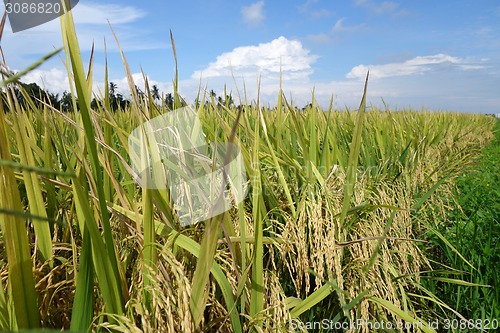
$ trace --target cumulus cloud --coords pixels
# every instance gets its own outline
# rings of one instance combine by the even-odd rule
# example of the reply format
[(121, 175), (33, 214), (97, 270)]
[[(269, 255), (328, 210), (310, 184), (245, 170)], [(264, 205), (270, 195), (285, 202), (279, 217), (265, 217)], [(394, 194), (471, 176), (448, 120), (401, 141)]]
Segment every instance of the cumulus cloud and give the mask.
[(238, 47), (229, 52), (224, 53), (220, 55), (202, 71), (195, 71), (192, 76), (193, 79), (216, 77), (231, 77), (233, 74), (237, 77), (248, 76), (255, 77), (260, 74), (264, 77), (279, 77), (281, 69), (284, 78), (302, 78), (306, 77), (312, 73), (312, 69), (311, 64), (318, 58), (314, 55), (311, 55), (309, 51), (303, 47), (301, 42), (297, 40), (290, 40), (282, 36), (267, 43), (262, 43), (256, 46), (246, 46)]
[(70, 89), (68, 76), (66, 72), (60, 69), (56, 68), (52, 68), (47, 70), (36, 69), (23, 76), (21, 80), (26, 83), (31, 83), (33, 82), (37, 84), (41, 87), (51, 92), (60, 94), (65, 91), (69, 91)]
[(257, 2), (252, 4), (248, 6), (245, 6), (241, 8), (241, 13), (243, 17), (243, 21), (249, 25), (252, 26), (258, 26), (264, 21), (265, 17), (263, 13), (264, 1), (259, 1)]
[(290, 93), (301, 102), (305, 102), (314, 84), (310, 82), (310, 77), (313, 73), (313, 65), (317, 58), (297, 40), (292, 40), (282, 36), (268, 42), (255, 45), (238, 47), (228, 52), (223, 53), (216, 57), (215, 61), (210, 63), (202, 70), (195, 71), (189, 79), (180, 84), (189, 87), (186, 91), (196, 91), (201, 81), (202, 87), (208, 86), (208, 90), (214, 89), (218, 93), (222, 92), (225, 86), (235, 97), (238, 90), (243, 95), (243, 99), (247, 97), (249, 102), (255, 100), (258, 95), (263, 103), (275, 101), (280, 87), (280, 75), (282, 79), (282, 86), (285, 93)]
[(436, 54), (438, 55), (423, 56), (419, 56), (403, 62), (392, 63), (379, 65), (364, 65), (362, 64), (354, 67), (346, 76), (348, 78), (364, 78), (369, 69), (371, 78), (380, 78), (402, 76), (416, 74), (420, 74), (446, 66), (452, 66), (457, 67), (463, 70), (479, 69), (484, 67), (480, 64), (475, 64), (467, 59), (455, 57), (444, 54)]

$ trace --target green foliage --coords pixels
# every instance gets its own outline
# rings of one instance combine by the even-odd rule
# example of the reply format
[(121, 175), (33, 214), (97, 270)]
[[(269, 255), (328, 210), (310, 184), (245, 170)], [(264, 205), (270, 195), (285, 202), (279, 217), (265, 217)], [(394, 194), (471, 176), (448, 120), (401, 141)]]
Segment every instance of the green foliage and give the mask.
[(450, 283), (437, 278), (442, 275), (431, 274), (431, 279), (424, 281), (424, 285), (434, 292), (439, 294), (444, 302), (463, 316), (472, 319), (491, 320), (500, 318), (500, 277), (498, 268), (500, 264), (500, 121), (496, 120), (495, 129), (496, 138), (481, 151), (481, 156), (477, 158), (473, 166), (464, 171), (457, 179), (456, 184), (455, 200), (452, 204), (453, 209), (446, 214), (438, 227), (440, 232), (446, 236), (446, 241), (452, 244), (447, 246), (444, 239), (432, 238), (435, 245), (434, 256), (436, 266), (451, 267), (456, 270), (445, 275), (455, 276), (467, 283)]

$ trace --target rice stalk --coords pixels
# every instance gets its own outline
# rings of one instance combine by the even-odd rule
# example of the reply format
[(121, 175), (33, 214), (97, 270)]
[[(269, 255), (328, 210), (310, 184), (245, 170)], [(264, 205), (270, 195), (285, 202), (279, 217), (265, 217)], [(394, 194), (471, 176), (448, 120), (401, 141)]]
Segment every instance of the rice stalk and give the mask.
[[(13, 304), (13, 313), (10, 312), (9, 329), (33, 329), (39, 327), (39, 316), (37, 303), (37, 296), (35, 290), (35, 286), (31, 264), (30, 245), (28, 239), (26, 224), (23, 218), (10, 214), (0, 213), (0, 225), (2, 230), (8, 265), (8, 289), (9, 298)], [(0, 183), (0, 209), (4, 210), (23, 211), (23, 208), (14, 172), (6, 166), (0, 164), (0, 173), (2, 180)], [(11, 155), (6, 122), (3, 101), (0, 104), (0, 160), (4, 160), (11, 161)], [(2, 321), (6, 324), (7, 318)], [(4, 304), (4, 314), (6, 308)]]
[[(90, 106), (90, 92), (92, 87), (91, 72), (85, 75), (71, 12), (67, 11), (61, 18), (61, 25), (65, 50), (70, 58), (73, 72), (74, 82), (78, 97), (78, 103), (85, 133), (84, 137), (92, 171), (91, 172), (97, 194), (99, 219), (103, 229), (104, 241), (101, 237), (88, 197), (83, 184), (84, 169), (79, 170), (77, 179), (73, 187), (77, 208), (80, 216), (79, 223), (85, 227), (90, 236), (94, 268), (100, 284), (101, 291), (109, 313), (121, 315), (124, 310), (123, 297), (116, 255), (103, 186), (103, 171), (99, 161), (94, 129)], [(77, 284), (83, 288), (88, 288), (81, 284)], [(84, 271), (80, 274), (87, 275)]]

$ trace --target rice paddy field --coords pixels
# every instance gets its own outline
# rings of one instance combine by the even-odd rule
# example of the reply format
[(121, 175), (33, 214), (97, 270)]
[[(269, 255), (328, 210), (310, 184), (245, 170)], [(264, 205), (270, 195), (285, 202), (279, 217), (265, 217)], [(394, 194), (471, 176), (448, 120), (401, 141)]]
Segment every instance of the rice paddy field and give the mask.
[[(237, 105), (219, 103), (201, 88), (195, 108), (208, 142), (231, 142), (239, 145), (246, 171), (248, 193), (245, 200), (226, 212), (194, 225), (181, 226), (168, 190), (141, 188), (131, 164), (128, 137), (137, 126), (171, 111), (169, 106), (154, 99), (147, 84), (138, 95), (124, 56), (123, 60), (133, 94), (125, 107), (112, 108), (107, 72), (104, 93), (92, 104), (92, 58), (84, 69), (71, 16), (67, 14), (61, 18), (66, 63), (75, 98), (72, 112), (64, 112), (45, 100), (28, 96), (16, 76), (4, 77), (0, 118), (0, 329), (5, 331), (51, 329), (55, 330), (117, 332), (370, 332), (375, 331), (434, 332), (439, 331), (472, 332), (497, 329), (500, 313), (498, 276), (500, 226), (498, 200), (499, 124), (495, 118), (482, 115), (416, 110), (380, 110), (365, 104), (370, 85), (360, 86), (360, 107), (356, 110), (321, 109), (313, 103), (303, 110), (289, 103), (282, 94), (276, 96), (276, 107), (269, 108), (235, 94)], [(173, 109), (184, 106), (175, 76)]]

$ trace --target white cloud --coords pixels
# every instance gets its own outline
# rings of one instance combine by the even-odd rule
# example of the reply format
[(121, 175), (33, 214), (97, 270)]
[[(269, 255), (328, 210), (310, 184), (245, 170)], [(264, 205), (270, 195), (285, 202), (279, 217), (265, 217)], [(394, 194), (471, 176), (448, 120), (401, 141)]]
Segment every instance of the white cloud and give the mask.
[[(135, 85), (143, 92), (145, 88), (145, 78), (147, 79), (150, 90), (154, 86), (152, 85), (156, 85), (161, 93), (165, 93), (173, 91), (171, 82), (165, 82), (159, 81), (152, 79), (149, 75), (141, 73), (132, 73), (132, 77)], [(126, 97), (130, 94), (129, 84), (126, 76), (120, 78), (116, 78), (110, 81), (114, 82), (117, 86), (117, 91)], [(103, 91), (102, 87), (103, 85), (102, 83), (98, 83), (100, 90)]]
[(355, 0), (355, 4), (358, 6), (366, 9), (372, 13), (377, 15), (390, 14), (397, 16), (405, 15), (409, 11), (400, 8), (400, 3), (392, 1), (387, 1), (377, 2), (373, 0)]
[[(167, 40), (160, 42), (149, 37), (154, 31), (147, 31), (147, 26), (139, 27), (132, 25), (145, 16), (146, 12), (139, 7), (94, 3), (80, 3), (72, 11), (74, 18), (81, 51), (89, 51), (95, 42), (95, 49), (99, 51), (103, 49), (103, 38), (107, 40), (108, 51), (117, 50), (117, 46), (108, 24), (108, 19), (114, 29), (124, 51), (168, 48)], [(23, 69), (45, 54), (57, 48), (62, 46), (60, 24), (59, 20), (55, 19), (42, 25), (23, 31), (14, 34), (7, 24), (2, 37), (2, 48), (5, 53), (10, 68)]]
[[(370, 69), (371, 74), (368, 89), (367, 103), (383, 108), (382, 99), (392, 108), (419, 108), (423, 105), (428, 108), (472, 112), (489, 112), (496, 109), (500, 103), (495, 90), (498, 86), (500, 75), (491, 71), (496, 60), (455, 57), (443, 54), (415, 57), (408, 60), (379, 65), (360, 65), (353, 68), (345, 78), (327, 81), (314, 79), (312, 75), (315, 56), (302, 46), (300, 42), (281, 37), (270, 42), (252, 46), (243, 46), (221, 55), (203, 71), (197, 71), (188, 79), (180, 80), (179, 85), (181, 95), (189, 102), (193, 102), (201, 85), (202, 95), (205, 88), (209, 91), (213, 89), (218, 95), (222, 95), (225, 86), (239, 104), (237, 88), (241, 94), (242, 101), (249, 103), (256, 101), (258, 95), (262, 105), (275, 105), (280, 87), (279, 74), (280, 54), (283, 65), (283, 91), (289, 101), (300, 108), (311, 101), (313, 88), (316, 101), (324, 108), (328, 107), (333, 94), (335, 109), (342, 109), (346, 106), (352, 109), (359, 106), (366, 70)], [(35, 82), (52, 92), (61, 94), (65, 90), (69, 89), (67, 75), (64, 70), (52, 69), (36, 69), (23, 78), (23, 82)], [(118, 92), (128, 98), (129, 94), (128, 82), (124, 74), (116, 73), (110, 78), (117, 86)], [(172, 92), (172, 85), (170, 81), (157, 81), (149, 77), (150, 88), (156, 83), (162, 93)], [(144, 78), (142, 73), (132, 73), (135, 83), (140, 89), (144, 90)], [(95, 78), (94, 92), (102, 91), (102, 78)], [(229, 62), (233, 63), (234, 81), (231, 75)]]
[(77, 24), (96, 24), (107, 25), (108, 20), (113, 25), (123, 24), (132, 22), (146, 16), (146, 12), (139, 7), (117, 5), (113, 4), (98, 4), (100, 3), (87, 4), (80, 2), (73, 10), (74, 19)]
[(306, 11), (313, 5), (319, 1), (317, 0), (308, 0), (303, 3), (303, 4), (298, 7), (301, 11)]
[(469, 37), (472, 42), (470, 46), (474, 48), (481, 48), (487, 50), (494, 50), (495, 52), (500, 49), (500, 37), (498, 33), (498, 29), (496, 29), (490, 25), (484, 26), (479, 26), (474, 29)]
[(36, 69), (23, 76), (21, 80), (26, 83), (30, 83), (35, 82), (41, 87), (49, 91), (49, 92), (61, 94), (62, 92), (70, 90), (68, 77), (67, 72), (57, 68), (53, 68), (46, 70)]
[(310, 13), (311, 17), (317, 19), (319, 18), (335, 16), (336, 14), (333, 12), (329, 10), (325, 9), (318, 9), (320, 10), (311, 11)]
[(259, 1), (257, 2), (252, 4), (248, 6), (245, 6), (241, 8), (241, 13), (243, 17), (244, 22), (251, 26), (258, 26), (264, 21), (265, 17), (263, 13), (264, 1)]
[(346, 18), (342, 18), (338, 20), (337, 20), (333, 28), (332, 27), (332, 32), (334, 33), (342, 31), (346, 29), (342, 24), (345, 19)]
[(236, 88), (242, 93), (246, 92), (249, 102), (255, 100), (258, 94), (256, 81), (260, 79), (259, 84), (261, 101), (271, 103), (275, 101), (280, 85), (280, 73), (284, 91), (294, 92), (294, 96), (305, 102), (306, 96), (310, 94), (313, 84), (310, 83), (309, 78), (313, 72), (312, 64), (316, 61), (317, 56), (310, 54), (309, 50), (303, 47), (302, 43), (297, 40), (290, 40), (282, 36), (269, 42), (251, 46), (238, 47), (229, 52), (220, 54), (214, 62), (208, 64), (205, 69), (193, 72), (190, 80), (186, 80), (180, 84), (188, 94), (197, 91), (201, 80), (202, 87), (208, 86), (208, 90), (212, 89), (221, 94), (225, 85), (230, 91), (231, 89), (236, 100)]
[(210, 63), (204, 70), (194, 72), (191, 78), (198, 79), (201, 77), (205, 78), (218, 77), (231, 77), (233, 73), (235, 77), (240, 77), (245, 76), (255, 77), (260, 74), (264, 78), (269, 77), (278, 78), (281, 70), (284, 78), (302, 78), (306, 77), (312, 73), (312, 69), (311, 64), (316, 60), (317, 56), (311, 55), (309, 51), (303, 47), (300, 41), (294, 40), (290, 40), (282, 36), (267, 43), (262, 43), (256, 46), (245, 46), (236, 48), (229, 52), (224, 53), (218, 56), (215, 62)]
[(354, 25), (345, 25), (346, 18), (342, 17), (336, 21), (335, 25), (331, 29), (331, 30), (326, 33), (322, 33), (310, 35), (306, 36), (310, 40), (317, 43), (325, 43), (333, 41), (338, 41), (346, 34), (353, 33), (360, 30), (364, 28), (364, 24)]
[(335, 13), (325, 8), (315, 9), (311, 8), (319, 1), (317, 0), (309, 0), (302, 4), (302, 5), (298, 6), (298, 10), (302, 13), (306, 13), (307, 14), (311, 17), (315, 19), (331, 17), (331, 16), (335, 16)]
[(442, 66), (451, 65), (457, 67), (463, 70), (479, 69), (485, 67), (479, 64), (470, 63), (470, 60), (463, 58), (459, 58), (444, 54), (436, 54), (438, 55), (424, 56), (419, 56), (409, 60), (402, 62), (379, 65), (364, 65), (362, 64), (354, 67), (346, 76), (348, 78), (364, 78), (368, 70), (370, 71), (370, 78), (380, 78), (402, 76), (416, 74), (420, 74), (439, 68), (436, 66), (444, 67)]
[[(73, 8), (72, 13), (75, 25), (99, 25), (104, 26), (108, 31), (108, 20), (112, 26), (124, 24), (133, 22), (147, 15), (146, 12), (137, 7), (129, 6), (122, 6), (111, 4), (89, 3), (83, 3), (81, 2)], [(59, 37), (60, 33), (60, 24), (59, 19), (55, 19), (46, 23), (18, 33), (14, 36), (36, 35), (42, 33), (52, 33)], [(6, 26), (5, 32), (12, 34), (11, 28)]]
[(332, 33), (335, 34), (341, 33), (344, 32), (350, 32), (355, 31), (361, 28), (362, 26), (363, 25), (350, 26), (346, 26), (344, 25), (345, 17), (343, 17), (336, 21), (336, 22), (333, 28), (332, 29)]
[[(462, 66), (464, 62), (452, 63), (456, 70), (438, 71), (428, 70), (425, 75), (403, 76), (386, 76), (380, 79), (369, 81), (367, 104), (383, 108), (382, 98), (392, 108), (406, 108), (410, 106), (417, 109), (423, 106), (431, 109), (486, 113), (497, 110), (500, 100), (496, 93), (499, 81), (498, 73), (492, 75), (487, 62), (483, 68), (474, 70), (462, 70), (455, 66)], [(283, 90), (289, 102), (293, 101), (294, 105), (301, 107), (310, 102), (313, 88), (315, 98), (321, 107), (328, 109), (330, 98), (334, 96), (334, 107), (339, 110), (347, 106), (352, 109), (358, 108), (363, 90), (363, 81), (349, 78), (330, 81), (315, 81), (308, 74), (300, 79), (283, 79)], [(69, 89), (67, 75), (63, 70), (55, 69), (41, 70), (37, 69), (23, 78), (24, 83), (34, 82), (54, 93), (60, 93)], [(279, 81), (272, 76), (263, 75), (260, 85), (260, 100), (262, 105), (275, 106), (279, 90)], [(240, 103), (233, 80), (225, 76), (210, 78), (208, 84), (201, 81), (201, 89), (214, 90), (221, 96), (225, 85), (237, 103)], [(246, 87), (244, 96), (242, 80), (237, 76), (236, 80), (243, 102), (252, 103), (258, 96), (257, 75), (244, 79)], [(200, 83), (199, 79), (192, 78), (179, 81), (181, 95), (189, 102), (194, 102)], [(126, 76), (120, 77), (115, 76), (110, 80), (117, 84), (117, 91), (127, 98), (130, 96)], [(162, 93), (172, 92), (171, 82), (156, 81), (148, 77), (150, 87), (156, 83)], [(142, 73), (133, 73), (134, 82), (140, 89), (144, 90), (144, 78)], [(94, 83), (94, 92), (102, 91), (102, 80)], [(423, 64), (429, 62), (421, 59), (415, 63)], [(432, 65), (440, 65), (439, 61), (435, 60)]]
[(389, 1), (385, 1), (374, 7), (374, 11), (378, 14), (393, 13), (398, 9), (399, 5), (400, 4), (395, 2)]
[[(289, 46), (294, 42), (281, 37), (271, 42), (254, 46), (242, 47), (221, 55), (203, 71), (196, 71), (189, 80), (185, 80), (180, 83), (182, 93), (186, 92), (187, 100), (194, 100), (193, 92), (198, 91), (200, 74), (209, 82), (202, 82), (202, 88), (213, 89), (220, 95), (225, 87), (233, 93), (233, 97), (237, 100), (236, 84), (241, 94), (244, 82), (247, 102), (255, 101), (259, 95), (262, 104), (275, 105), (279, 89), (279, 50), (288, 50), (288, 61), (283, 61), (283, 90), (290, 102), (292, 98), (295, 105), (302, 106), (311, 101), (313, 88), (315, 98), (322, 107), (328, 107), (330, 99), (333, 95), (335, 108), (342, 109), (346, 106), (356, 108), (359, 104), (363, 89), (363, 83), (367, 70), (370, 69), (370, 80), (368, 88), (368, 103), (383, 108), (382, 98), (391, 107), (405, 108), (410, 106), (418, 108), (423, 105), (430, 108), (474, 112), (482, 112), (474, 108), (487, 103), (483, 96), (490, 96), (492, 88), (484, 89), (486, 83), (480, 84), (482, 78), (493, 87), (497, 85), (491, 83), (499, 80), (488, 70), (488, 60), (456, 57), (444, 54), (415, 57), (409, 60), (381, 65), (360, 65), (353, 68), (344, 79), (329, 81), (315, 81), (312, 76), (315, 56), (311, 56), (298, 40), (295, 47)], [(259, 91), (256, 85), (258, 72), (261, 76)], [(229, 62), (233, 63), (234, 82), (230, 69)]]

